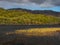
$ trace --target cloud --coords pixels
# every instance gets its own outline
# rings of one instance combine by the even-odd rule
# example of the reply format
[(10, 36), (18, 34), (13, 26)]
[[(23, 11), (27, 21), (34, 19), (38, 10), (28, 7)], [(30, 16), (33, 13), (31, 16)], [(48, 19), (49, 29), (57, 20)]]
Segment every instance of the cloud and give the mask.
[[(39, 5), (41, 7), (51, 7), (56, 6), (60, 6), (60, 0), (0, 0), (1, 1), (6, 1), (14, 4), (9, 4), (11, 5), (18, 5), (16, 4), (21, 5), (29, 5), (27, 4), (34, 5)], [(1, 2), (0, 4), (1, 6)], [(3, 4), (4, 4), (4, 3), (3, 2)], [(6, 5), (7, 5), (7, 4), (6, 3)]]
[(42, 7), (49, 7), (56, 6), (60, 6), (60, 0), (30, 0), (30, 1), (39, 5)]
[(27, 2), (23, 3), (17, 3), (13, 2), (15, 3), (6, 1), (0, 1), (0, 7), (2, 7), (6, 9), (9, 8), (28, 8), (26, 9), (38, 8), (39, 6), (40, 5), (36, 5), (35, 3), (25, 3)]

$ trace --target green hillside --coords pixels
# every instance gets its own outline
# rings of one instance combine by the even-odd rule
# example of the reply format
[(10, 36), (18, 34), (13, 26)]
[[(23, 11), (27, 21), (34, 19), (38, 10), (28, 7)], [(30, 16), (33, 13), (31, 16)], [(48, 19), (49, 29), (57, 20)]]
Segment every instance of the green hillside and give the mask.
[(24, 10), (6, 10), (2, 8), (0, 8), (0, 24), (9, 25), (33, 25), (46, 24), (60, 24), (60, 17), (58, 17), (50, 15), (38, 14), (33, 14), (28, 12)]

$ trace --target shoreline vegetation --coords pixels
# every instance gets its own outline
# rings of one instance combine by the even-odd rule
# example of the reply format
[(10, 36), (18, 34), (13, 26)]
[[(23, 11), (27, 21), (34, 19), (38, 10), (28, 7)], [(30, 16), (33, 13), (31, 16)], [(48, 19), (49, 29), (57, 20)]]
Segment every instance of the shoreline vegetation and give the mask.
[[(20, 30), (17, 30), (13, 32), (8, 32), (8, 33), (6, 33), (8, 36), (9, 34), (17, 34), (17, 35), (20, 34), (20, 35), (25, 35), (25, 36), (38, 36), (39, 37), (39, 36), (55, 36), (55, 35), (58, 35), (60, 33), (60, 28), (30, 28), (30, 29), (20, 29)], [(58, 34), (55, 34), (56, 32), (58, 32)], [(55, 34), (55, 35), (54, 34)]]

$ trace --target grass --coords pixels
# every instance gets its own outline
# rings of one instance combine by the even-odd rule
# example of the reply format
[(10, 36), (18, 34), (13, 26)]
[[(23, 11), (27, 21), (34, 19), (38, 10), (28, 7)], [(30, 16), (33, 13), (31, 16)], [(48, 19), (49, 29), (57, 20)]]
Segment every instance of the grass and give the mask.
[(22, 34), (28, 36), (50, 36), (54, 35), (57, 31), (60, 31), (60, 28), (32, 28), (34, 29), (29, 29), (17, 30), (14, 32), (10, 32), (5, 34), (14, 34), (12, 33), (16, 34), (20, 34), (21, 35)]

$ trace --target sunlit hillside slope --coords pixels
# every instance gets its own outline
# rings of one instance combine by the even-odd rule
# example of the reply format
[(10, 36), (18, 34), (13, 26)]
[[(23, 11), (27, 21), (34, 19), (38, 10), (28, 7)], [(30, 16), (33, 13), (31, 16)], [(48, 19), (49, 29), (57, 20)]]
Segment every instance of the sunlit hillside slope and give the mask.
[(33, 25), (46, 24), (60, 24), (60, 17), (55, 16), (51, 15), (46, 14), (48, 15), (44, 14), (34, 14), (24, 10), (6, 10), (2, 8), (0, 8), (0, 24), (9, 25)]

